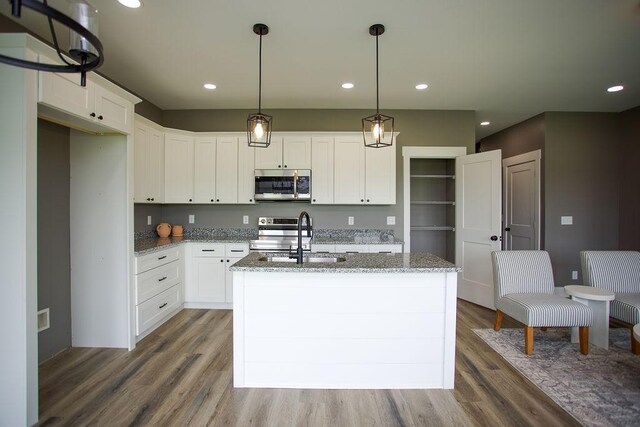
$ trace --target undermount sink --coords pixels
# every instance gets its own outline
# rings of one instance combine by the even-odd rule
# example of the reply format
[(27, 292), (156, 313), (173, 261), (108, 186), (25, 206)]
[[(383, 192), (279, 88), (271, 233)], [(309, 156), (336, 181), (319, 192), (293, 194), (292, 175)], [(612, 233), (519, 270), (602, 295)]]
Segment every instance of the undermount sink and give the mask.
[[(303, 259), (303, 263), (329, 263), (344, 262), (346, 258), (342, 257), (318, 257), (304, 256)], [(274, 256), (270, 257), (261, 257), (257, 260), (268, 262), (280, 262), (295, 263), (297, 259), (284, 256)]]

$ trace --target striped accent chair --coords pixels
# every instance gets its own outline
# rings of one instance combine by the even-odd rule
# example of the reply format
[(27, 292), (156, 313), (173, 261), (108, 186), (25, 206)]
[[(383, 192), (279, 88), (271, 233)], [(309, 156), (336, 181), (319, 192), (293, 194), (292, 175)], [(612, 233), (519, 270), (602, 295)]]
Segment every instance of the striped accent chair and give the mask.
[[(640, 252), (634, 251), (580, 251), (583, 278), (586, 285), (607, 289), (615, 293), (615, 297), (610, 306), (610, 317), (615, 318), (632, 326), (640, 323)], [(640, 344), (634, 338), (631, 331), (631, 341), (633, 353), (640, 354)]]
[(546, 251), (530, 251), (492, 251), (492, 258), (494, 273), (494, 297), (496, 309), (495, 330), (500, 330), (502, 321), (503, 313), (511, 317), (525, 325), (525, 354), (530, 355), (533, 351), (533, 327), (539, 327), (543, 329), (550, 327), (579, 327), (580, 353), (588, 354), (588, 345), (589, 327), (592, 321), (592, 312), (590, 308), (580, 303), (554, 294), (554, 281), (550, 258)]

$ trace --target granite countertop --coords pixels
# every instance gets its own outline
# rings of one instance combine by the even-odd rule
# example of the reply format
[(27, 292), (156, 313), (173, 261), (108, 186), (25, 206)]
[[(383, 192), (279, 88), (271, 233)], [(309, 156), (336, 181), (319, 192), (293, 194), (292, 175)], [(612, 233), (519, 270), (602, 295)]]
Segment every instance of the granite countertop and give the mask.
[(249, 239), (242, 237), (201, 237), (197, 236), (187, 237), (179, 237), (172, 236), (164, 238), (155, 237), (157, 238), (135, 239), (134, 244), (134, 252), (135, 256), (139, 256), (165, 249), (178, 245), (184, 242), (203, 243), (249, 243)]
[(461, 268), (432, 254), (426, 253), (400, 254), (309, 254), (315, 258), (320, 257), (332, 257), (345, 258), (344, 262), (326, 263), (304, 263), (300, 266), (294, 262), (270, 262), (259, 259), (271, 256), (289, 256), (285, 253), (279, 254), (253, 252), (230, 267), (230, 271), (265, 272), (313, 272), (336, 273), (417, 272), (429, 272), (433, 273), (446, 272), (460, 272)]

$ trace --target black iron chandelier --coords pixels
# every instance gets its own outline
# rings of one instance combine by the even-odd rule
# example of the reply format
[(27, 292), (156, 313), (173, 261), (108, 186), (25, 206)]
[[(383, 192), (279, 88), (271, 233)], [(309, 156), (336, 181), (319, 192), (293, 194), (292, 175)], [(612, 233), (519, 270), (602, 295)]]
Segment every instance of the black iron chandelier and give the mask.
[(366, 117), (362, 119), (362, 129), (365, 147), (379, 148), (391, 146), (393, 144), (394, 132), (394, 118), (386, 115), (380, 114), (379, 107), (379, 76), (378, 53), (378, 39), (385, 31), (385, 27), (381, 24), (374, 24), (369, 29), (370, 35), (376, 36), (376, 114)]
[[(12, 7), (12, 15), (17, 18), (21, 18), (22, 6), (43, 14), (47, 17), (55, 49), (58, 55), (64, 63), (63, 65), (34, 62), (8, 56), (0, 55), (0, 63), (30, 69), (49, 72), (68, 73), (81, 73), (81, 86), (86, 86), (86, 73), (101, 66), (104, 60), (102, 43), (90, 29), (97, 28), (96, 11), (90, 4), (84, 1), (73, 1), (71, 10), (72, 18), (49, 6), (46, 0), (42, 2), (35, 0), (10, 0)], [(71, 44), (69, 54), (79, 64), (74, 64), (66, 60), (61, 53), (54, 27), (53, 19), (71, 30), (70, 40)]]
[(272, 121), (272, 116), (265, 114), (261, 112), (261, 69), (262, 47), (262, 37), (268, 34), (269, 30), (267, 25), (258, 23), (253, 26), (253, 33), (260, 35), (259, 54), (259, 93), (258, 112), (249, 115), (247, 121), (247, 129), (248, 145), (252, 147), (258, 147), (265, 148), (269, 146), (271, 141)]

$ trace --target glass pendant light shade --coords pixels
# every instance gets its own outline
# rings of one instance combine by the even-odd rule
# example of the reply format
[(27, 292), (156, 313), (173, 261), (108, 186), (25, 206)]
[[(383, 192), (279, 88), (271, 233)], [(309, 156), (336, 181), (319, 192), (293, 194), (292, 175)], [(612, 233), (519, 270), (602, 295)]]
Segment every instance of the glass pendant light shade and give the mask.
[[(97, 9), (87, 2), (82, 0), (70, 0), (70, 17), (81, 25), (97, 37), (98, 35), (98, 13)], [(70, 43), (69, 54), (80, 63), (92, 61), (99, 56), (97, 49), (84, 37), (80, 34), (70, 29)]]
[(253, 30), (254, 33), (260, 36), (259, 53), (259, 93), (258, 112), (249, 115), (247, 121), (247, 131), (248, 145), (251, 147), (256, 147), (265, 148), (269, 146), (271, 142), (272, 116), (265, 114), (261, 112), (261, 68), (262, 46), (262, 36), (268, 34), (269, 30), (268, 26), (259, 23), (254, 25)]
[(366, 117), (362, 119), (362, 128), (364, 143), (365, 147), (380, 148), (392, 146), (394, 137), (394, 118), (388, 115), (380, 114), (379, 107), (379, 100), (378, 45), (378, 37), (384, 33), (385, 27), (381, 24), (374, 24), (369, 29), (369, 33), (376, 37), (376, 114)]
[(249, 146), (265, 148), (270, 145), (271, 139), (272, 116), (261, 113), (253, 113), (248, 116), (247, 123), (247, 132), (248, 144)]

